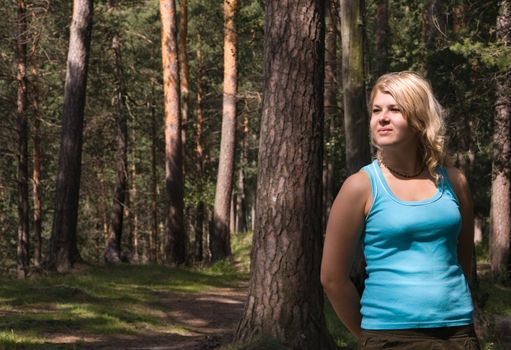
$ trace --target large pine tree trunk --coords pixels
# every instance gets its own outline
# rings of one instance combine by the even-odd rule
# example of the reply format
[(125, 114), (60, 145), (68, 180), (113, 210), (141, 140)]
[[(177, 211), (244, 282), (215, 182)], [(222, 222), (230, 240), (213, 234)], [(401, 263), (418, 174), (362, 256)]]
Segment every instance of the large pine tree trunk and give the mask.
[(177, 38), (177, 29), (175, 0), (160, 0), (160, 9), (162, 32), (162, 54), (164, 91), (165, 129), (165, 168), (166, 190), (169, 201), (167, 215), (167, 233), (165, 251), (165, 261), (170, 264), (181, 264), (185, 262), (186, 256), (186, 240), (183, 215), (184, 207), (184, 192), (182, 147), (181, 134), (180, 101), (180, 90)]
[(80, 257), (76, 242), (79, 195), (81, 168), (82, 136), (86, 91), (87, 70), (92, 29), (93, 5), (93, 0), (74, 0), (67, 64), (62, 121), (62, 129), (55, 199), (55, 207), (52, 232), (49, 245), (48, 268), (59, 271), (67, 271)]
[(121, 242), (123, 230), (123, 225), (124, 211), (126, 203), (128, 181), (127, 174), (128, 169), (127, 148), (128, 129), (127, 125), (126, 94), (122, 64), (120, 43), (118, 37), (114, 36), (112, 40), (112, 46), (115, 56), (115, 70), (116, 88), (114, 102), (117, 108), (116, 119), (117, 128), (116, 137), (117, 144), (116, 165), (117, 180), (116, 182), (112, 207), (110, 231), (106, 243), (104, 255), (105, 262), (110, 263), (119, 263), (121, 260)]
[(27, 92), (27, 15), (25, 0), (17, 0), (16, 41), (16, 55), (17, 77), (18, 88), (17, 93), (17, 103), (16, 114), (18, 138), (17, 161), (18, 204), (18, 230), (17, 253), (17, 273), (19, 277), (27, 277), (30, 262), (29, 251), (29, 197), (28, 174), (28, 139), (29, 137), (27, 111), (27, 103), (28, 99)]
[(230, 232), (229, 223), (231, 208), (230, 209), (233, 181), (235, 141), (236, 117), (237, 66), (236, 68), (237, 44), (237, 39), (235, 23), (235, 16), (237, 4), (237, 0), (224, 0), (224, 78), (223, 109), (220, 154), (216, 187), (213, 220), (210, 232), (210, 240), (211, 260), (215, 261), (230, 255), (231, 251), (230, 246)]
[(336, 348), (327, 332), (323, 311), (323, 295), (319, 280), (322, 237), (322, 190), (324, 52), (323, 1), (317, 0), (274, 1), (267, 0), (265, 4), (266, 16), (264, 51), (264, 97), (259, 148), (256, 221), (251, 261), (251, 276), (248, 299), (244, 313), (237, 330), (237, 340), (247, 340), (260, 335), (269, 335), (293, 349), (331, 349)]
[[(497, 79), (496, 92), (496, 102), (493, 140), (494, 144), (492, 169), (491, 210), (490, 253), (491, 270), (493, 274), (497, 275), (509, 270), (511, 223), (511, 206), (510, 202), (511, 192), (511, 103), (510, 99), (511, 93), (511, 71), (500, 72)], [(502, 1), (500, 5), (499, 14), (497, 18), (497, 39), (507, 46), (511, 46), (511, 1)]]

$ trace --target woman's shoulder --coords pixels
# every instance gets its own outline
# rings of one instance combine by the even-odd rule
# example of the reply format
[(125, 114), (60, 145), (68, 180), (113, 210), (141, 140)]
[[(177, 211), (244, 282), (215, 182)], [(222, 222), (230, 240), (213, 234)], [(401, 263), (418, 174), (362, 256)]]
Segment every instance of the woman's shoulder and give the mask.
[(453, 189), (456, 193), (458, 197), (462, 197), (465, 194), (469, 193), (469, 185), (466, 177), (463, 172), (454, 166), (449, 165), (445, 167), (449, 180), (452, 185)]
[(351, 196), (359, 198), (362, 196), (367, 195), (371, 193), (371, 185), (369, 175), (366, 171), (360, 170), (347, 178), (342, 185), (341, 192), (347, 196)]

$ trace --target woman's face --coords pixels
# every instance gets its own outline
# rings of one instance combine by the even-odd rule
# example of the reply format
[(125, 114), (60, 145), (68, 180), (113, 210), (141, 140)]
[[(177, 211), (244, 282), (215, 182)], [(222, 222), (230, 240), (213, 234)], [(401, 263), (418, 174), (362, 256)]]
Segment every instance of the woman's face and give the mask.
[(382, 148), (395, 146), (404, 147), (416, 147), (417, 135), (415, 131), (409, 125), (401, 109), (393, 97), (389, 94), (378, 91), (373, 100), (370, 124), (372, 138), (374, 143)]

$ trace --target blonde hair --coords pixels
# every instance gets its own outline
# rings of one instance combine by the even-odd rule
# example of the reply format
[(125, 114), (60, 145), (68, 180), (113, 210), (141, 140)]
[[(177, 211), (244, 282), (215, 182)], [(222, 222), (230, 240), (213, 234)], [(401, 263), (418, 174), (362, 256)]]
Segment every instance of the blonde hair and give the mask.
[[(445, 161), (445, 129), (443, 119), (444, 112), (442, 107), (433, 94), (430, 83), (425, 79), (416, 73), (408, 71), (402, 71), (385, 74), (378, 79), (371, 92), (369, 106), (369, 112), (371, 115), (373, 102), (376, 94), (378, 91), (392, 96), (400, 108), (410, 127), (416, 131), (419, 139), (419, 155), (432, 176), (438, 181), (438, 175), (435, 170), (438, 165), (444, 165)], [(380, 151), (379, 146), (375, 145), (379, 153)]]

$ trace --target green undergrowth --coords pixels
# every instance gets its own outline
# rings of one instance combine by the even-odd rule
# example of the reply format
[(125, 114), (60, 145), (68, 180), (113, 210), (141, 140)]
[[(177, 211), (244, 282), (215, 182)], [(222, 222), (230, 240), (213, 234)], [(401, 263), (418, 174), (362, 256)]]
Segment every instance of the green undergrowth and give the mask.
[(153, 265), (86, 266), (66, 275), (36, 276), (23, 280), (18, 280), (7, 277), (0, 277), (0, 349), (36, 348), (47, 349), (80, 349), (80, 341), (69, 344), (54, 342), (60, 336), (72, 336), (79, 339), (83, 338), (91, 346), (87, 338), (97, 338), (103, 335), (119, 334), (123, 335), (179, 333), (185, 336), (189, 331), (179, 321), (168, 316), (169, 308), (165, 301), (172, 292), (196, 293), (216, 288), (240, 286), (248, 280), (248, 270), (242, 269), (248, 257), (240, 256), (239, 252), (245, 249), (248, 234), (233, 237), (233, 257), (207, 267), (173, 267)]

